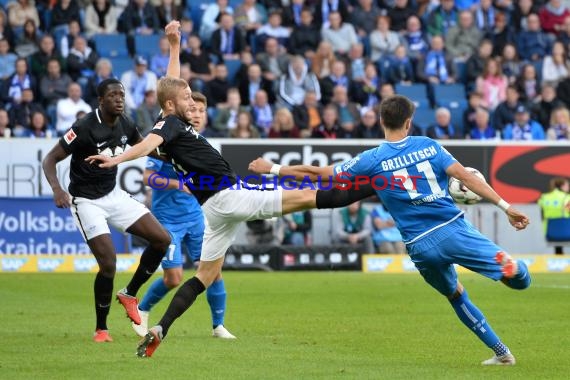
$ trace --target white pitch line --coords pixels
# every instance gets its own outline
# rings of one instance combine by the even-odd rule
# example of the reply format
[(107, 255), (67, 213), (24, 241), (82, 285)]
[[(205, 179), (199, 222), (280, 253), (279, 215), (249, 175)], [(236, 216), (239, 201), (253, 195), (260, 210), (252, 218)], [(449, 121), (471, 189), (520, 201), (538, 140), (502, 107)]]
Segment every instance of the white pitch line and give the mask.
[(531, 288), (542, 288), (561, 289), (570, 289), (570, 285), (545, 285), (535, 284), (531, 284)]

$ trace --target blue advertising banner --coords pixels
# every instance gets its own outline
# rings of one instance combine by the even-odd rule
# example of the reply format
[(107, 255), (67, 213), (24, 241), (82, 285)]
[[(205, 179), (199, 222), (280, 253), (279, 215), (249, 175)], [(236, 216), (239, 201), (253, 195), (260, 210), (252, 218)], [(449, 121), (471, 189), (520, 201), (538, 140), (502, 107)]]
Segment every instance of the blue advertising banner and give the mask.
[[(60, 209), (55, 207), (52, 198), (0, 198), (0, 254), (62, 254), (66, 255), (77, 254), (90, 254), (89, 248), (83, 239), (76, 225), (69, 209)], [(128, 248), (126, 236), (111, 228), (111, 232), (116, 251), (120, 253), (126, 252)]]

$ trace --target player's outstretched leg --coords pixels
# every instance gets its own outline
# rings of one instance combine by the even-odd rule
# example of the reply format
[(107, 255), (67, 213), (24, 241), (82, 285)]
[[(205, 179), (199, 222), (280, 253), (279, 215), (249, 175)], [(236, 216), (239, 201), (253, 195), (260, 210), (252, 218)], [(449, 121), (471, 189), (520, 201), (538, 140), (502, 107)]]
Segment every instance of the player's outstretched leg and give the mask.
[(520, 290), (528, 288), (531, 282), (531, 277), (526, 264), (521, 260), (516, 260), (506, 253), (502, 251), (496, 253), (495, 259), (501, 266), (501, 271), (503, 274), (502, 282), (511, 288)]
[(504, 345), (488, 323), (482, 312), (473, 304), (469, 298), (466, 290), (459, 283), (458, 289), (453, 295), (448, 298), (457, 315), (464, 325), (474, 332), (479, 338), (485, 344), (494, 351), (495, 355), (493, 358), (483, 361), (482, 365), (515, 365), (515, 359), (506, 345)]
[(213, 325), (213, 337), (225, 339), (235, 339), (237, 338), (224, 327), (224, 321), (226, 305), (226, 299), (227, 295), (223, 278), (221, 278), (214, 282), (207, 290), (206, 296), (210, 307)]
[(165, 283), (165, 281), (162, 277), (157, 279), (152, 283), (143, 297), (138, 307), (138, 312), (142, 321), (138, 325), (133, 322), (132, 326), (138, 336), (144, 337), (148, 332), (148, 322), (150, 310), (156, 304), (169, 292), (170, 288)]

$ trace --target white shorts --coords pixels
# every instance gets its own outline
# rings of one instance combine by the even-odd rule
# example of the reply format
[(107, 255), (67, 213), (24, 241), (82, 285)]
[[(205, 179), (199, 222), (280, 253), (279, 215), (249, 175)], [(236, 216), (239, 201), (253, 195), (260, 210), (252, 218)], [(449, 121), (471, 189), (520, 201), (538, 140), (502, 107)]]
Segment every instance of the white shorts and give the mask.
[(110, 233), (108, 223), (123, 233), (140, 218), (149, 212), (148, 208), (133, 198), (126, 192), (117, 187), (108, 194), (98, 199), (90, 199), (79, 197), (72, 197), (71, 212), (80, 231), (83, 237), (86, 241), (103, 234)]
[(200, 261), (213, 261), (223, 257), (235, 238), (240, 222), (270, 218), (282, 215), (282, 189), (278, 188), (274, 190), (258, 190), (242, 188), (238, 190), (227, 189), (215, 194), (202, 205), (202, 209), (205, 216), (205, 229), (201, 256)]

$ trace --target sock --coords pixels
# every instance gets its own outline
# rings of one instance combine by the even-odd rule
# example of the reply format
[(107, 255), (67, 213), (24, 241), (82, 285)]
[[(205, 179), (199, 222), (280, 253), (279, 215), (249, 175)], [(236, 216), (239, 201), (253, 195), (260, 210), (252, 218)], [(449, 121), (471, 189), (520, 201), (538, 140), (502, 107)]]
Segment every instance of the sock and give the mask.
[(511, 288), (520, 290), (525, 289), (529, 287), (531, 282), (531, 278), (530, 274), (526, 265), (522, 260), (517, 260), (518, 269), (518, 273), (513, 278), (507, 279), (507, 285)]
[(494, 349), (493, 350), (496, 356), (500, 357), (510, 352), (510, 351), (507, 346), (502, 343), (503, 342), (498, 342), (497, 344), (490, 348)]
[(98, 272), (97, 274), (94, 283), (95, 306), (96, 314), (96, 329), (107, 330), (107, 316), (109, 312), (112, 298), (113, 286), (113, 277), (107, 277)]
[(221, 280), (214, 282), (207, 290), (206, 294), (208, 303), (210, 307), (211, 313), (212, 318), (213, 328), (215, 328), (219, 325), (224, 325), (224, 320), (226, 304), (226, 293), (224, 281), (222, 278)]
[(185, 282), (178, 290), (174, 296), (161, 320), (157, 323), (163, 328), (163, 338), (167, 335), (169, 329), (172, 323), (186, 311), (193, 303), (199, 294), (205, 291), (205, 287), (201, 281), (196, 277), (193, 277)]
[(158, 303), (170, 290), (165, 284), (163, 278), (158, 278), (152, 283), (143, 298), (139, 305), (139, 310), (144, 311), (150, 311), (154, 305)]
[(158, 251), (149, 245), (143, 252), (138, 266), (131, 280), (126, 288), (126, 294), (133, 296), (135, 296), (142, 285), (154, 274), (166, 252)]
[(488, 347), (493, 349), (501, 341), (487, 322), (483, 314), (470, 300), (465, 289), (463, 293), (460, 297), (450, 301), (451, 304), (460, 320), (471, 330), (478, 336), (480, 340), (484, 342)]

